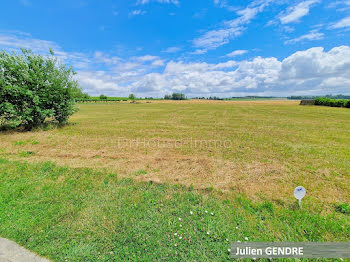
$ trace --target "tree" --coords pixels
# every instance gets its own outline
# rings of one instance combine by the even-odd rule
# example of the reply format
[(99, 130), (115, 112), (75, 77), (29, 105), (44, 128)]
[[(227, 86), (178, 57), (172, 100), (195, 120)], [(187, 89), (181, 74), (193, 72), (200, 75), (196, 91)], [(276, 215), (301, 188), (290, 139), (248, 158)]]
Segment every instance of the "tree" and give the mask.
[(165, 95), (164, 98), (166, 100), (171, 100), (172, 98), (172, 96), (170, 95)]
[(73, 80), (73, 76), (75, 73), (72, 68), (58, 62), (51, 49), (50, 51), (51, 55), (45, 56), (33, 54), (30, 50), (22, 49), (22, 54), (14, 53), (0, 52), (0, 126), (13, 128), (18, 127), (23, 127), (28, 130), (41, 125), (45, 120), (49, 118), (61, 124), (66, 123), (69, 117), (76, 111), (75, 106), (74, 93), (79, 89), (77, 81)]
[(129, 97), (130, 100), (135, 100), (136, 98), (134, 94), (130, 94)]
[(72, 88), (72, 94), (73, 98), (77, 99), (78, 100), (82, 99), (86, 100), (91, 98), (90, 97), (87, 93), (83, 93), (82, 89), (78, 86)]
[(173, 93), (172, 96), (172, 100), (185, 100), (186, 99), (184, 94), (180, 93)]
[(102, 94), (99, 96), (100, 100), (107, 100), (108, 98), (108, 97)]

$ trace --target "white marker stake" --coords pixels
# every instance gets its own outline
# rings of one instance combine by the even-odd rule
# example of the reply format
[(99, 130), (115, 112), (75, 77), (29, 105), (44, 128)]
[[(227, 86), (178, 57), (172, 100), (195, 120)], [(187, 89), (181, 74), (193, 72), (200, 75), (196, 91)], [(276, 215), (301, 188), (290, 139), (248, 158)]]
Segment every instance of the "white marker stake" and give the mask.
[(299, 186), (295, 188), (294, 193), (295, 198), (299, 200), (299, 205), (301, 209), (301, 202), (302, 198), (304, 198), (306, 194), (306, 190), (303, 186)]

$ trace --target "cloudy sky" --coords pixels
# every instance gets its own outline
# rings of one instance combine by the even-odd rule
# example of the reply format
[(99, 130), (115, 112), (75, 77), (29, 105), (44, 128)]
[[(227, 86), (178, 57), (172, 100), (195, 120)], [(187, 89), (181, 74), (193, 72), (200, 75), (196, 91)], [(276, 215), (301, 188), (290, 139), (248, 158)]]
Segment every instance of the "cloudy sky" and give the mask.
[(190, 97), (215, 95), (222, 97), (254, 95), (269, 95), (280, 96), (299, 95), (350, 94), (350, 0), (254, 0), (115, 0), (3, 0), (1, 4), (0, 29), (0, 50), (15, 50), (21, 47), (29, 48), (38, 53), (45, 53), (51, 47), (62, 61), (73, 66), (77, 73), (76, 77), (84, 91), (92, 95), (124, 96), (133, 93), (139, 96), (149, 96), (158, 97), (174, 92), (181, 92)]

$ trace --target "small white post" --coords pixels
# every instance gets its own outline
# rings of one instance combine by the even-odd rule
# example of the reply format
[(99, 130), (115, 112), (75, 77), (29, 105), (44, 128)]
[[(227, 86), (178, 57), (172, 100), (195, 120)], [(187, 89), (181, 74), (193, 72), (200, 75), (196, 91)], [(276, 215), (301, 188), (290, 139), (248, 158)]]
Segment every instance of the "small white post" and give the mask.
[(302, 198), (304, 198), (306, 194), (306, 190), (303, 186), (299, 186), (295, 188), (294, 193), (295, 198), (298, 199), (299, 203), (299, 207), (301, 208), (302, 207), (302, 203), (301, 202)]

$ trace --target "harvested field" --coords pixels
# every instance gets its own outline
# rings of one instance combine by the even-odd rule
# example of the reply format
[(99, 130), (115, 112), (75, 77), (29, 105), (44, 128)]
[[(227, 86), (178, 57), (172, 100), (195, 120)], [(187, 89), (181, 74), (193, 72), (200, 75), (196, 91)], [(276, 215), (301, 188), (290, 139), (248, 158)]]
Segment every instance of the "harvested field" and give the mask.
[(302, 185), (308, 189), (308, 204), (329, 204), (350, 201), (350, 119), (349, 110), (341, 108), (315, 107), (299, 107), (299, 101), (215, 101), (193, 100), (191, 101), (153, 101), (136, 104), (125, 103), (102, 103), (80, 104), (80, 111), (71, 118), (70, 125), (59, 129), (23, 133), (13, 132), (0, 134), (0, 153), (7, 158), (15, 160), (37, 161), (51, 161), (72, 167), (88, 167), (116, 172), (119, 177), (131, 177), (141, 181), (167, 182), (173, 184), (181, 184), (198, 188), (215, 188), (222, 191), (244, 194), (252, 199), (271, 200), (280, 203), (288, 203), (292, 202), (291, 193), (295, 186)]

